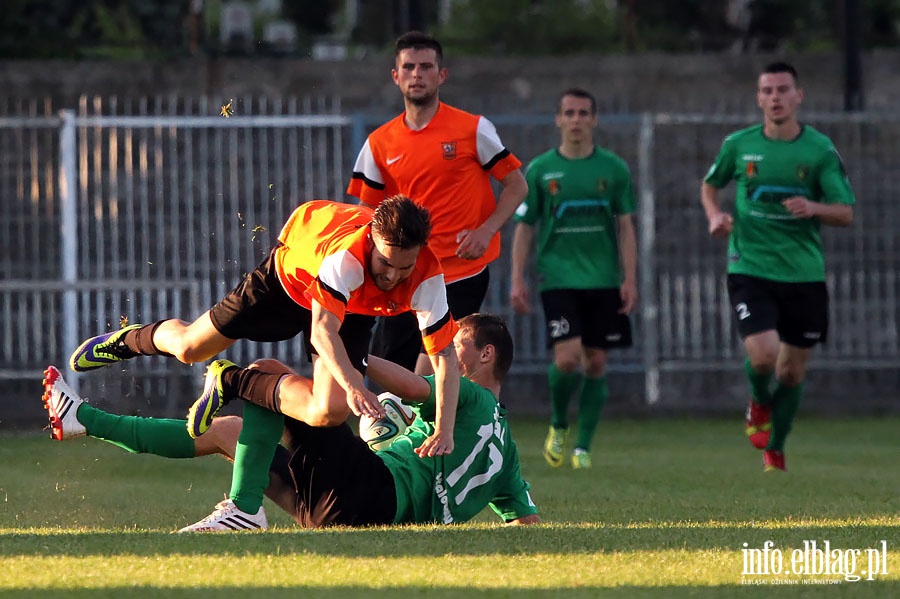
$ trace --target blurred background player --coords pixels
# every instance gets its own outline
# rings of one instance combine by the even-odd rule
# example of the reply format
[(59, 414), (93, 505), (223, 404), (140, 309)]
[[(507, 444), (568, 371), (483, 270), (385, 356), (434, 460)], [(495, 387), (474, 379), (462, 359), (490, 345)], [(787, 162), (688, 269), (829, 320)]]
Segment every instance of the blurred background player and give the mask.
[(530, 249), (537, 236), (536, 265), (549, 342), (554, 352), (548, 371), (552, 418), (542, 454), (551, 466), (559, 467), (563, 462), (568, 430), (568, 409), (570, 398), (580, 388), (578, 412), (578, 434), (571, 459), (573, 468), (591, 467), (591, 443), (609, 393), (605, 374), (608, 350), (632, 345), (629, 315), (637, 303), (635, 232), (632, 219), (635, 203), (629, 168), (620, 157), (594, 144), (593, 131), (598, 122), (596, 99), (583, 89), (569, 89), (560, 96), (555, 122), (561, 133), (561, 144), (534, 159), (527, 167), (528, 196), (517, 211), (512, 253), (511, 302), (517, 313), (531, 312), (525, 269)]
[[(709, 224), (709, 233), (715, 237), (729, 236), (727, 273), (729, 298), (746, 351), (745, 370), (752, 394), (746, 417), (746, 432), (753, 446), (763, 450), (764, 470), (785, 470), (784, 444), (802, 398), (807, 363), (813, 346), (826, 341), (828, 326), (828, 297), (819, 225), (848, 226), (852, 221), (855, 198), (841, 160), (830, 138), (797, 120), (797, 112), (804, 97), (794, 67), (778, 61), (767, 66), (758, 77), (757, 103), (763, 114), (763, 123), (728, 135), (701, 186), (701, 199)], [(734, 179), (737, 183), (734, 217), (720, 209), (716, 193)], [(775, 386), (770, 388), (774, 372)]]
[[(404, 112), (371, 133), (359, 153), (347, 191), (367, 206), (376, 206), (386, 197), (401, 192), (428, 209), (431, 215), (432, 233), (427, 245), (437, 255), (443, 268), (451, 314), (457, 319), (480, 310), (489, 284), (488, 265), (500, 255), (500, 230), (524, 198), (527, 190), (524, 178), (519, 169), (521, 162), (504, 147), (493, 124), (484, 117), (467, 113), (439, 101), (439, 88), (447, 79), (441, 44), (431, 36), (413, 30), (398, 38), (395, 45), (395, 65), (390, 74), (404, 98)], [(373, 337), (372, 353), (422, 373), (430, 372), (430, 366), (421, 351), (422, 346), (411, 314), (379, 319)], [(500, 180), (502, 188), (499, 198), (495, 198), (490, 177)]]
[[(245, 406), (244, 420), (234, 416), (216, 417), (206, 435), (193, 440), (186, 432), (185, 421), (113, 415), (87, 404), (70, 389), (54, 366), (46, 370), (44, 402), (49, 412), (52, 438), (62, 440), (90, 434), (135, 453), (148, 453), (173, 458), (188, 458), (217, 453), (234, 460), (242, 431), (262, 419), (277, 420), (283, 427), (284, 439), (260, 478), (259, 507), (250, 513), (236, 506), (233, 481), (231, 495), (208, 517), (181, 530), (188, 532), (260, 530), (269, 526), (262, 504), (262, 491), (304, 527), (384, 525), (394, 523), (450, 523), (467, 521), (489, 505), (507, 524), (532, 524), (541, 521), (520, 471), (518, 453), (508, 427), (505, 408), (498, 403), (500, 387), (513, 359), (512, 340), (504, 322), (495, 315), (477, 314), (462, 319), (454, 344), (462, 371), (455, 437), (457, 449), (451, 456), (421, 457), (415, 452), (433, 432), (436, 406), (434, 376), (420, 377), (394, 364), (370, 355), (369, 373), (380, 385), (410, 402), (418, 417), (405, 434), (386, 449), (374, 452), (345, 425), (318, 428), (274, 414), (252, 404)], [(253, 367), (276, 374), (311, 387), (311, 382), (275, 360), (262, 360)]]

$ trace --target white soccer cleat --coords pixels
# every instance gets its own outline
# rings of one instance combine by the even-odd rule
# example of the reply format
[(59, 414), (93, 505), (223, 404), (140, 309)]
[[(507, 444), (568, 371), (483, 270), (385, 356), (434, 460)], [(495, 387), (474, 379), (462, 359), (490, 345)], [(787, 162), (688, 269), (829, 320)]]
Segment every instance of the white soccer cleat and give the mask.
[(49, 414), (49, 422), (51, 430), (51, 438), (58, 440), (63, 440), (86, 435), (86, 429), (78, 420), (76, 415), (79, 406), (84, 402), (69, 386), (62, 377), (58, 369), (51, 365), (44, 372), (44, 392), (42, 396), (43, 403)]
[(234, 532), (260, 530), (264, 530), (268, 528), (265, 512), (262, 505), (256, 514), (250, 514), (240, 510), (230, 499), (226, 499), (216, 505), (215, 509), (210, 515), (194, 524), (180, 529), (177, 533), (206, 532)]

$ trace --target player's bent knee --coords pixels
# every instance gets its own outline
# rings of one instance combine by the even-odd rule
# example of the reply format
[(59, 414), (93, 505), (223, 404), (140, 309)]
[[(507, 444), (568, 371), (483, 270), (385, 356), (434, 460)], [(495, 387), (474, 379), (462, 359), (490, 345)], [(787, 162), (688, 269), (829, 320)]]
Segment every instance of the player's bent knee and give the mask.
[(571, 358), (566, 357), (562, 358), (557, 358), (554, 362), (556, 366), (561, 372), (568, 373), (572, 373), (578, 371), (581, 365), (580, 359), (575, 357)]
[(263, 358), (255, 361), (248, 366), (248, 369), (257, 369), (263, 372), (271, 374), (296, 374), (296, 372), (286, 365), (278, 360), (269, 358)]
[(801, 370), (787, 369), (777, 373), (776, 378), (780, 384), (790, 387), (794, 387), (800, 385), (803, 381), (805, 377), (805, 372)]

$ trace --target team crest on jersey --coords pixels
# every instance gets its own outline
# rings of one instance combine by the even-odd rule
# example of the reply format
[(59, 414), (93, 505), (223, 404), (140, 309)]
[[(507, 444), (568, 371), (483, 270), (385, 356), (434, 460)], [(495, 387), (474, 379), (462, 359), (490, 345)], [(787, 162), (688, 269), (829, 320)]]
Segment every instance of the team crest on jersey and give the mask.
[(809, 166), (805, 165), (799, 165), (797, 168), (797, 177), (800, 181), (804, 181), (809, 175), (809, 170), (810, 170)]
[(551, 179), (548, 183), (548, 193), (551, 195), (557, 195), (560, 190), (560, 185), (558, 179)]
[(606, 179), (600, 179), (597, 184), (597, 190), (599, 194), (604, 195), (606, 194), (608, 187), (608, 183)]
[(441, 142), (443, 157), (446, 160), (452, 160), (456, 158), (457, 146), (457, 142)]
[(753, 161), (748, 161), (746, 165), (746, 177), (751, 178), (756, 177), (758, 173), (758, 166), (757, 162)]

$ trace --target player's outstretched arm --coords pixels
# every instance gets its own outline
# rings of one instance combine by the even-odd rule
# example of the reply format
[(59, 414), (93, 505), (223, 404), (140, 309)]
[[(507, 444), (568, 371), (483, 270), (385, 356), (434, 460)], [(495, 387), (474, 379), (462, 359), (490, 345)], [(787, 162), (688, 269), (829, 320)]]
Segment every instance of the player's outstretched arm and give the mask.
[(368, 366), (366, 374), (381, 387), (406, 401), (421, 403), (429, 398), (431, 391), (430, 385), (420, 376), (399, 365), (369, 354), (368, 361)]
[(454, 445), (453, 437), (460, 384), (460, 375), (458, 359), (453, 344), (449, 345), (435, 354), (429, 356), (435, 373), (434, 378), (436, 400), (435, 433), (414, 450), (421, 457), (430, 457), (438, 455), (448, 455), (453, 451)]
[(341, 319), (313, 299), (312, 303), (312, 323), (310, 340), (319, 357), (325, 364), (332, 377), (347, 394), (347, 403), (353, 413), (358, 416), (365, 415), (375, 418), (384, 417), (384, 410), (374, 393), (365, 388), (362, 375), (353, 367), (339, 334), (339, 330), (342, 323)]

